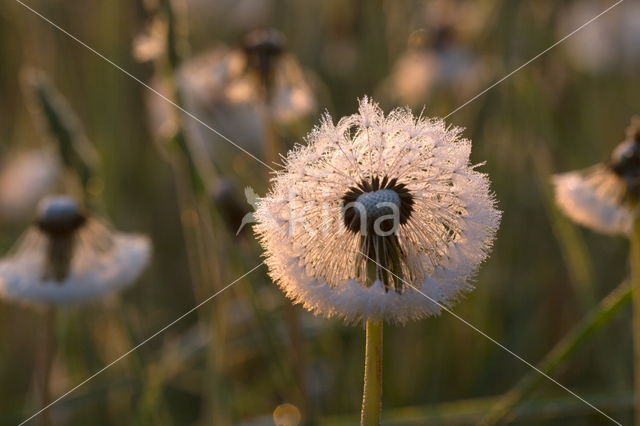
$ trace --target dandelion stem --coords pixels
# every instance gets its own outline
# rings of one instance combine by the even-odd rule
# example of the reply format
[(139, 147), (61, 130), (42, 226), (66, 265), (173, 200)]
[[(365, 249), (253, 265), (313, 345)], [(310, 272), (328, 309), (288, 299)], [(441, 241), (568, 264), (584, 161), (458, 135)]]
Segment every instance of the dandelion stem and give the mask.
[[(56, 351), (55, 326), (55, 321), (56, 313), (55, 308), (48, 308), (43, 317), (43, 331), (42, 344), (43, 348), (40, 354), (40, 362), (38, 378), (38, 388), (41, 408), (49, 405), (51, 401), (50, 386), (50, 380), (55, 351)], [(40, 426), (50, 426), (53, 424), (50, 416), (50, 410), (45, 410), (40, 417)]]
[(634, 400), (635, 424), (640, 426), (640, 291), (637, 290), (640, 286), (640, 216), (636, 215), (630, 240), (631, 285), (634, 290), (632, 299), (633, 311), (632, 327), (634, 351)]
[(366, 323), (366, 338), (365, 361), (364, 386), (361, 416), (361, 425), (366, 426), (380, 425), (381, 407), (382, 381), (382, 353), (383, 331), (383, 324), (381, 320), (368, 319)]

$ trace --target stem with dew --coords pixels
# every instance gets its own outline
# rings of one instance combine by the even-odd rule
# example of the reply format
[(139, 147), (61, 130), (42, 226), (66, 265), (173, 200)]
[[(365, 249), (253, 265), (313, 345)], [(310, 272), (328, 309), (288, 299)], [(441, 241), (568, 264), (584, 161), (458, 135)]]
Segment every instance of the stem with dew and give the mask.
[(369, 319), (366, 322), (366, 337), (365, 360), (364, 385), (361, 418), (361, 426), (374, 426), (380, 424), (381, 410), (382, 380), (382, 354), (383, 332), (383, 323), (381, 320)]

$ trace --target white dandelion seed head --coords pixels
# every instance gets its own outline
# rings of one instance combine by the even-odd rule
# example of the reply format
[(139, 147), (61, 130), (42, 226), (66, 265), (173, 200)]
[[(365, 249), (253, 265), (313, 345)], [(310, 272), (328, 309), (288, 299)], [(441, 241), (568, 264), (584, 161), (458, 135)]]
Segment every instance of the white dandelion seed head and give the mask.
[(270, 193), (258, 202), (256, 231), (265, 250), (266, 262), (272, 277), (289, 298), (317, 314), (340, 317), (349, 322), (377, 318), (400, 322), (438, 314), (442, 305), (449, 306), (463, 293), (473, 288), (470, 282), (491, 247), (500, 219), (487, 177), (469, 163), (470, 141), (461, 137), (461, 128), (446, 128), (444, 121), (413, 116), (409, 109), (396, 109), (386, 116), (372, 100), (365, 98), (360, 101), (359, 113), (343, 118), (335, 126), (327, 114), (308, 136), (306, 145), (298, 145), (287, 155), (284, 170), (276, 173)]
[(639, 117), (633, 117), (631, 123), (626, 130), (626, 138), (613, 149), (610, 161), (606, 164), (598, 164), (587, 169), (555, 175), (553, 181), (555, 186), (556, 202), (561, 209), (574, 221), (601, 233), (629, 235), (632, 229), (634, 219), (637, 213), (634, 207), (640, 197), (640, 121)]
[(623, 203), (626, 190), (624, 182), (605, 165), (597, 165), (589, 169), (559, 174), (553, 177), (556, 203), (565, 214), (578, 224), (588, 227), (598, 232), (609, 234), (621, 234), (626, 235), (630, 232), (633, 220), (632, 210), (629, 205)]
[(0, 261), (0, 298), (31, 305), (67, 305), (84, 303), (107, 296), (133, 283), (149, 262), (152, 246), (147, 236), (116, 232), (101, 220), (87, 216), (72, 198), (56, 196), (44, 199), (40, 205), (36, 224), (29, 228), (9, 254)]
[[(246, 53), (244, 49), (220, 46), (187, 61), (178, 69), (177, 82), (184, 97), (186, 109), (232, 140), (237, 141), (243, 149), (260, 156), (265, 142), (264, 107), (264, 91), (258, 74), (251, 63), (251, 56)], [(316, 108), (316, 101), (313, 93), (311, 77), (291, 54), (282, 52), (270, 61), (271, 89), (268, 106), (273, 118), (278, 125), (290, 125), (309, 116)], [(225, 142), (218, 143), (219, 138), (213, 137), (210, 129), (194, 120), (187, 120), (185, 124), (190, 142), (209, 155), (218, 166), (224, 170), (238, 155), (238, 150)]]

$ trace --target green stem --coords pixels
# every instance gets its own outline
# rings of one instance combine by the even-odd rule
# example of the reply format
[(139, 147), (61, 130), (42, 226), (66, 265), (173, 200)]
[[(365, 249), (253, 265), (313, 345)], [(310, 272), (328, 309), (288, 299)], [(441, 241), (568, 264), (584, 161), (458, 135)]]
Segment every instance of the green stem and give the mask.
[[(538, 370), (546, 374), (550, 374), (567, 359), (600, 328), (609, 323), (610, 319), (624, 306), (631, 301), (632, 287), (625, 280), (608, 295), (578, 324), (561, 340), (552, 349), (537, 366)], [(520, 402), (536, 388), (539, 383), (543, 380), (543, 376), (536, 370), (532, 370), (526, 375), (510, 390), (499, 398), (479, 424), (484, 425), (491, 425), (510, 420)]]
[(630, 239), (631, 285), (634, 290), (632, 299), (633, 309), (632, 330), (633, 336), (634, 358), (634, 401), (635, 425), (640, 426), (640, 291), (637, 290), (640, 285), (640, 216), (636, 216), (634, 221), (632, 233)]
[[(56, 310), (52, 307), (47, 309), (43, 316), (43, 331), (42, 344), (43, 348), (40, 357), (40, 382), (38, 387), (40, 395), (40, 403), (42, 408), (47, 407), (51, 401), (50, 382), (54, 356), (56, 349), (55, 326)], [(39, 420), (40, 426), (51, 426), (52, 424), (50, 409), (45, 409), (40, 416)]]
[(383, 332), (383, 323), (379, 320), (368, 319), (366, 323), (366, 338), (365, 361), (364, 386), (361, 416), (361, 426), (376, 426), (380, 424), (381, 409), (382, 379), (382, 354)]

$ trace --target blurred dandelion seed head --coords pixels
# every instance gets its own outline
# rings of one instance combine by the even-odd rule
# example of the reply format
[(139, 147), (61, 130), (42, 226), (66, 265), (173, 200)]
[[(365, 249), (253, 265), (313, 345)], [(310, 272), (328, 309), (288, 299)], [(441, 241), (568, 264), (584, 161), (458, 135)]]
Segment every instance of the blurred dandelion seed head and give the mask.
[(635, 116), (626, 132), (626, 139), (615, 147), (608, 164), (598, 164), (587, 169), (555, 175), (553, 179), (556, 195), (556, 203), (571, 219), (580, 224), (606, 234), (628, 234), (631, 230), (636, 205), (640, 195), (640, 120)]
[(150, 241), (146, 236), (120, 233), (113, 230), (104, 222), (83, 211), (74, 199), (64, 196), (51, 196), (41, 200), (34, 226), (30, 227), (7, 256), (0, 260), (0, 297), (19, 302), (38, 305), (62, 305), (80, 303), (101, 298), (130, 284), (138, 277), (149, 261), (151, 250)]
[(428, 32), (422, 29), (412, 32), (407, 41), (407, 49), (396, 59), (391, 73), (381, 86), (381, 91), (390, 99), (414, 106), (421, 104), (435, 92), (444, 88), (448, 90), (458, 92), (462, 95), (474, 90), (484, 78), (483, 64), (472, 53), (468, 48), (456, 38), (457, 29), (446, 23), (441, 23)]
[[(294, 56), (285, 50), (283, 36), (275, 30), (260, 30), (248, 34), (242, 46), (235, 48), (220, 46), (185, 62), (178, 71), (178, 84), (184, 96), (185, 108), (206, 122), (253, 154), (261, 156), (266, 135), (264, 129), (264, 110), (266, 106), (277, 125), (289, 125), (307, 117), (316, 110), (316, 100), (310, 83), (311, 78), (302, 68)], [(211, 157), (222, 170), (227, 170), (233, 159), (243, 155), (225, 143), (213, 144), (210, 131), (192, 120), (188, 119), (185, 123), (190, 142), (211, 151)]]
[[(337, 316), (352, 322), (374, 317), (400, 322), (436, 314), (441, 310), (439, 304), (450, 305), (464, 292), (472, 288), (470, 281), (490, 249), (500, 218), (487, 177), (469, 164), (471, 142), (460, 137), (461, 129), (447, 127), (441, 120), (416, 117), (407, 109), (396, 109), (386, 116), (372, 100), (365, 98), (360, 101), (359, 113), (341, 119), (335, 126), (328, 114), (308, 136), (306, 145), (298, 145), (287, 155), (284, 169), (273, 179), (271, 192), (258, 202), (256, 231), (265, 250), (270, 273), (289, 298), (314, 312), (328, 317)], [(429, 298), (419, 294), (412, 286), (426, 294)]]

